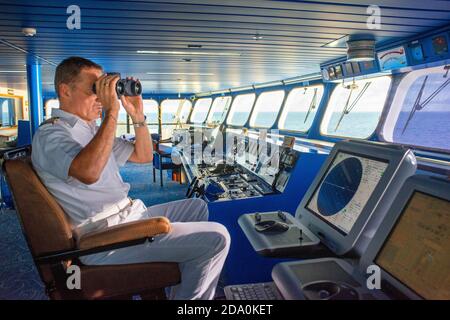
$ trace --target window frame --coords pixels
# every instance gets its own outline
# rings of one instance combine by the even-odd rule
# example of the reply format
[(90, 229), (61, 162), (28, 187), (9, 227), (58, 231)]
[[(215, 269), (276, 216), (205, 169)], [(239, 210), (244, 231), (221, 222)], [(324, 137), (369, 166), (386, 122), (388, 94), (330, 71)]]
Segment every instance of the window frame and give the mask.
[[(147, 121), (147, 124), (150, 125), (158, 125), (159, 107), (159, 102), (155, 99), (149, 98), (151, 99), (143, 99), (143, 103), (145, 101), (152, 101), (156, 102), (157, 119), (157, 121), (155, 122), (151, 122)], [(145, 106), (144, 104), (144, 108), (143, 111), (145, 115)]]
[[(207, 116), (205, 120), (205, 123), (208, 125), (219, 125), (226, 121), (227, 115), (224, 120), (224, 121), (217, 123), (211, 121), (211, 118), (215, 112), (213, 109), (214, 104), (216, 100), (221, 99), (229, 99), (228, 106), (228, 110), (226, 110), (227, 114), (228, 113), (230, 109), (233, 102), (233, 98), (231, 95), (227, 95), (225, 96), (219, 96), (214, 98), (212, 102)], [(226, 103), (225, 103), (221, 112), (222, 116), (225, 111)]]
[[(200, 98), (196, 100), (194, 106), (193, 104), (192, 109), (189, 118), (187, 122), (189, 124), (193, 124), (197, 125), (205, 123), (205, 120), (206, 122), (212, 105), (213, 99), (212, 97), (203, 97), (205, 98)], [(205, 118), (200, 122), (194, 122), (192, 119), (193, 115), (194, 117), (194, 113), (197, 103), (201, 100), (211, 100), (211, 101), (208, 108), (206, 112)]]
[(332, 97), (334, 93), (343, 83), (338, 83), (332, 88), (328, 98), (326, 102), (328, 103), (324, 107), (323, 112), (321, 116), (320, 123), (318, 124), (319, 134), (322, 137), (342, 140), (343, 139), (349, 139), (370, 140), (374, 135), (378, 134), (379, 130), (380, 124), (384, 121), (383, 116), (384, 111), (389, 102), (389, 97), (392, 91), (392, 86), (394, 82), (392, 75), (379, 75), (372, 77), (366, 77), (359, 79), (355, 79), (355, 81), (367, 80), (379, 78), (386, 77), (390, 79), (390, 81), (386, 95), (386, 97), (382, 107), (379, 113), (379, 118), (378, 122), (371, 133), (365, 137), (357, 137), (340, 135), (326, 134), (323, 130), (323, 123), (325, 119)]
[[(405, 146), (414, 149), (427, 151), (441, 153), (448, 155), (450, 154), (450, 150), (427, 146), (412, 144), (399, 141), (394, 141), (394, 133), (400, 114), (402, 111), (403, 105), (410, 87), (421, 77), (431, 73), (426, 71), (433, 69), (443, 68), (446, 65), (440, 65), (438, 66), (431, 66), (413, 70), (397, 78), (398, 82), (397, 81), (395, 89), (392, 94), (390, 107), (384, 116), (382, 123), (380, 123), (377, 132), (380, 141), (397, 145)], [(392, 140), (387, 140), (385, 133), (386, 127), (392, 126), (391, 127)], [(406, 80), (408, 80), (409, 76), (413, 80), (409, 80), (409, 85), (406, 91), (399, 90)], [(418, 76), (412, 77), (413, 73), (418, 73)], [(403, 91), (403, 94), (398, 94)]]
[[(251, 93), (245, 93), (234, 96), (225, 122), (227, 126), (239, 127), (243, 127), (244, 126), (248, 123), (254, 107), (257, 98), (257, 94), (253, 92), (249, 92)], [(247, 117), (244, 123), (242, 124), (234, 124), (230, 122), (230, 118), (233, 113), (233, 107), (238, 97), (243, 96), (249, 96), (251, 95), (253, 96), (253, 100), (250, 107)]]
[[(325, 95), (325, 84), (321, 83), (317, 83), (319, 84), (313, 84), (306, 86), (294, 87), (288, 91), (288, 92), (284, 100), (284, 102), (280, 110), (282, 111), (279, 114), (277, 125), (277, 127), (280, 131), (296, 133), (307, 135), (310, 131), (314, 124), (316, 117), (319, 113), (320, 107), (323, 99)], [(322, 93), (319, 100), (317, 102), (314, 118), (312, 120), (311, 124), (308, 129), (303, 131), (301, 130), (292, 129), (281, 127), (280, 124), (282, 118), (284, 113), (286, 112), (287, 108), (286, 104), (288, 100), (291, 93), (295, 90), (306, 88), (313, 88), (315, 87), (319, 87), (322, 89)], [(286, 117), (287, 119), (287, 114)]]
[[(181, 98), (173, 99), (167, 98), (163, 100), (162, 100), (159, 106), (161, 110), (161, 125), (177, 125), (178, 123), (177, 121), (169, 122), (163, 122), (163, 104), (166, 102), (173, 101), (183, 101), (183, 104), (180, 109), (180, 107), (179, 102), (175, 113), (174, 116), (175, 116), (174, 120), (178, 120), (177, 119), (179, 116), (179, 110), (180, 112), (183, 108), (185, 103), (188, 102), (189, 102), (191, 106), (190, 107), (192, 110), (192, 102), (188, 99)], [(182, 124), (187, 122), (182, 122), (180, 121), (181, 125)]]
[[(277, 125), (277, 120), (284, 105), (284, 104), (286, 97), (286, 90), (282, 89), (275, 89), (277, 90), (265, 91), (261, 92), (257, 97), (255, 102), (254, 103), (251, 113), (247, 122), (250, 128), (259, 129), (268, 129), (272, 128), (276, 123)], [(258, 102), (262, 95), (272, 93), (274, 92), (283, 92), (283, 96), (276, 116), (273, 122), (270, 126), (266, 127), (267, 126), (257, 126), (256, 123), (251, 123), (256, 121), (255, 111), (258, 113), (257, 109), (256, 109)], [(253, 121), (254, 116), (255, 118)]]

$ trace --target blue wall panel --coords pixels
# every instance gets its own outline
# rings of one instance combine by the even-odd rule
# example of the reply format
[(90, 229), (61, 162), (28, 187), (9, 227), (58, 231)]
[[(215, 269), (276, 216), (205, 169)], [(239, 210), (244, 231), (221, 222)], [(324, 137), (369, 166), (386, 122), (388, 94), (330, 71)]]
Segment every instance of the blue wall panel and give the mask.
[(271, 281), (271, 272), (273, 265), (281, 261), (286, 261), (286, 259), (265, 258), (257, 254), (252, 247), (237, 222), (239, 217), (245, 213), (274, 211), (281, 210), (294, 214), (303, 196), (306, 192), (327, 156), (326, 154), (319, 154), (312, 151), (301, 153), (284, 193), (255, 198), (227, 201), (218, 201), (209, 203), (210, 220), (221, 223), (226, 226), (231, 236), (232, 240), (228, 257), (224, 268), (225, 280), (227, 284), (246, 283), (265, 281)]

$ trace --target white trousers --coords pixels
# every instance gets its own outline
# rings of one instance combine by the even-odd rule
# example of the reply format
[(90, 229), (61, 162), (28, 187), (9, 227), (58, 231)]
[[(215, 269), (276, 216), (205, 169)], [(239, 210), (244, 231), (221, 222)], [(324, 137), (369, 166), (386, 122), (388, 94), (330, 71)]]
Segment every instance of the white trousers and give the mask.
[(181, 273), (181, 283), (172, 288), (169, 299), (213, 299), (220, 274), (230, 246), (230, 235), (224, 226), (218, 223), (208, 221), (208, 210), (207, 205), (202, 199), (184, 199), (146, 208), (140, 200), (135, 200), (128, 216), (118, 223), (124, 223), (159, 216), (166, 216), (172, 223), (172, 230), (167, 234), (156, 236), (154, 241), (139, 245), (87, 256), (81, 259), (85, 265), (104, 265), (151, 262), (178, 262)]

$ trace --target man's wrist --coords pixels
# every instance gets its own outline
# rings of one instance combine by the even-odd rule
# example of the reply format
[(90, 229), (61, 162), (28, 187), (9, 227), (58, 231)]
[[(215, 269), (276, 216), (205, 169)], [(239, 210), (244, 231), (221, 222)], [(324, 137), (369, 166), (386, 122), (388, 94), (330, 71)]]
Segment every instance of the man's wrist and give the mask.
[(140, 118), (135, 118), (134, 119), (132, 118), (133, 127), (136, 128), (145, 127), (147, 126), (146, 121), (146, 117), (144, 114), (143, 117), (139, 119), (141, 119), (143, 120), (141, 121), (136, 121), (136, 119), (138, 119)]
[(133, 123), (134, 124), (141, 123), (145, 122), (146, 118), (147, 117), (143, 114), (139, 114), (141, 115), (138, 115), (131, 117), (131, 119)]
[(118, 112), (110, 111), (108, 112), (106, 112), (105, 115), (105, 120), (108, 117), (110, 117), (116, 121), (117, 123), (118, 116)]

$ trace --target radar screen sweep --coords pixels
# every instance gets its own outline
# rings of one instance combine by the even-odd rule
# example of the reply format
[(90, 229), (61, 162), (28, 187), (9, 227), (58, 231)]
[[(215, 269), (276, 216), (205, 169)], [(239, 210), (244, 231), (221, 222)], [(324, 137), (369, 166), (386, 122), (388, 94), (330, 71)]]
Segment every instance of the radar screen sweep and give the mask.
[(416, 191), (413, 195), (393, 230), (385, 242), (375, 261), (379, 266), (424, 299), (450, 299), (450, 202), (421, 192)]
[(387, 161), (368, 158), (355, 155), (349, 153), (339, 152), (336, 156), (331, 165), (323, 177), (321, 182), (314, 192), (312, 197), (307, 204), (307, 209), (329, 224), (343, 234), (348, 234), (361, 213), (375, 188), (382, 177), (388, 165)]

